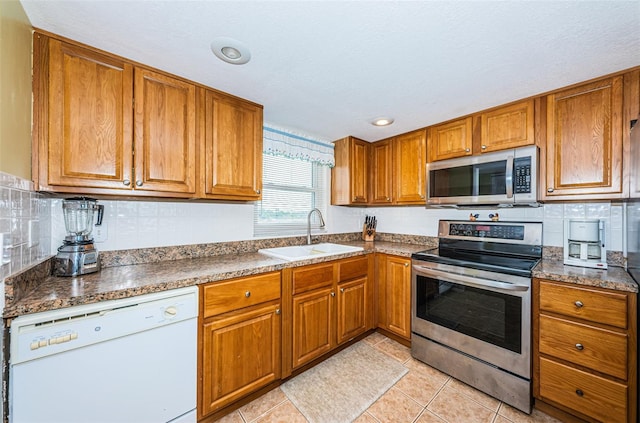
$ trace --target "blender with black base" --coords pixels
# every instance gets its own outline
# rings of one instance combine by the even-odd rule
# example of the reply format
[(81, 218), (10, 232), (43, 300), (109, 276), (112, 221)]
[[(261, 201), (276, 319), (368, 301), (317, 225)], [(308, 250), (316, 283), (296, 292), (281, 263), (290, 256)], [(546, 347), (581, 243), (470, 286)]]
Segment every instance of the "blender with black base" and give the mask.
[(100, 262), (98, 252), (95, 248), (91, 234), (94, 224), (94, 216), (97, 212), (96, 225), (101, 225), (103, 216), (104, 206), (97, 204), (97, 200), (85, 197), (77, 197), (64, 200), (62, 204), (65, 224), (67, 233), (63, 245), (59, 247), (54, 262), (54, 275), (59, 276), (76, 276), (100, 271)]

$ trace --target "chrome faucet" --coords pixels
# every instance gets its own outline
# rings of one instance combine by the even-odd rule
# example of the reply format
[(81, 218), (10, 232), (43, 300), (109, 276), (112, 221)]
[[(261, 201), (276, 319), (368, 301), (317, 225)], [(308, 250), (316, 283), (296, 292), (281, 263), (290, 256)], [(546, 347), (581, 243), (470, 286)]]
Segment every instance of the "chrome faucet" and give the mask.
[(307, 245), (311, 245), (311, 217), (314, 212), (318, 212), (317, 213), (320, 219), (320, 227), (323, 228), (325, 227), (325, 223), (322, 215), (320, 210), (318, 208), (314, 208), (309, 212), (307, 220)]

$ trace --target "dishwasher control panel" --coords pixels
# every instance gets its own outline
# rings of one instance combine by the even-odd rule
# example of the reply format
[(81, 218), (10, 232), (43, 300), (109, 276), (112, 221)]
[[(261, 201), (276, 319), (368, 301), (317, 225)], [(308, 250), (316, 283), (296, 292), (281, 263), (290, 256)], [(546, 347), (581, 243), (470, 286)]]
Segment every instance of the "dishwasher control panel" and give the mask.
[(15, 364), (124, 336), (130, 333), (148, 330), (197, 317), (197, 288), (193, 287), (109, 301), (23, 316), (14, 319), (11, 325), (11, 363)]

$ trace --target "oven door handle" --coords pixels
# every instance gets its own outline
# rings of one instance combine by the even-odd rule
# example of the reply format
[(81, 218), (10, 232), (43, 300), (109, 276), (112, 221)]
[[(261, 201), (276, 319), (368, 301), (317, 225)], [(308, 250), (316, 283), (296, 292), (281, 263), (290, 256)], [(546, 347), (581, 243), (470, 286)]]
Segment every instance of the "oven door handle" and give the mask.
[(482, 288), (490, 287), (507, 291), (527, 291), (531, 288), (527, 285), (523, 285), (500, 282), (478, 277), (472, 277), (444, 272), (439, 271), (422, 266), (417, 265), (413, 265), (413, 269), (420, 274), (429, 277), (439, 277), (446, 281), (450, 281), (473, 287)]

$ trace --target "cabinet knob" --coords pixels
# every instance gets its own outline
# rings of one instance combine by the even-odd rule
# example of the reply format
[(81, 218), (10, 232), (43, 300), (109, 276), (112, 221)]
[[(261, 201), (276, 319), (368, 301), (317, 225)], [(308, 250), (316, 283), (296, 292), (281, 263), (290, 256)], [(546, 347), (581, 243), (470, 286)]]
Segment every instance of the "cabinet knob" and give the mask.
[(575, 347), (577, 350), (581, 350), (580, 351), (584, 349), (584, 346), (582, 344), (578, 343), (576, 345), (575, 343)]
[(404, 267), (408, 267), (409, 265), (409, 263), (404, 263)]
[(582, 390), (578, 389), (575, 391), (578, 396), (582, 397), (584, 394)]
[(488, 147), (485, 145), (483, 145), (481, 146), (482, 150), (484, 150)]
[(126, 186), (130, 186), (131, 182), (129, 179), (125, 179), (124, 181), (123, 179), (123, 184)]
[(585, 305), (580, 301), (578, 300), (574, 302), (574, 303), (577, 308), (581, 308)]
[(425, 196), (421, 194), (420, 197), (422, 200), (423, 198), (424, 200)]
[(331, 297), (335, 297), (335, 292), (331, 292)]
[(282, 314), (281, 313), (281, 309), (279, 308), (275, 310), (275, 314), (278, 315)]
[(386, 197), (386, 201), (390, 201), (390, 197)]
[(136, 182), (136, 186), (141, 187), (143, 184), (142, 180), (137, 180)]
[[(467, 152), (470, 152), (470, 148), (466, 148), (465, 151), (465, 152), (469, 153)], [(483, 148), (485, 148), (484, 145)]]
[(340, 288), (340, 292), (343, 293), (344, 293), (344, 288)]
[(249, 298), (251, 294), (250, 291), (246, 291), (245, 293), (245, 297)]
[(554, 188), (550, 187), (552, 188), (548, 188), (547, 191), (549, 193), (550, 193), (554, 192)]
[(259, 189), (257, 189), (256, 192), (256, 194), (260, 194), (261, 190)]

